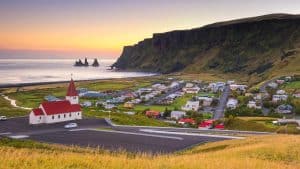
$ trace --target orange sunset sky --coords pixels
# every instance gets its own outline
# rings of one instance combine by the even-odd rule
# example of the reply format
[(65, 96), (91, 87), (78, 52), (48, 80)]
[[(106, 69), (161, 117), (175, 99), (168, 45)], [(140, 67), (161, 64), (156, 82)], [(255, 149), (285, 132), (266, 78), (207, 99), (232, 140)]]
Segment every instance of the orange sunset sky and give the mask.
[(237, 0), (83, 0), (8, 0), (6, 1), (0, 0), (0, 58), (29, 57), (61, 57), (66, 58), (82, 56), (98, 56), (110, 58), (115, 58), (119, 56), (124, 45), (131, 45), (146, 38), (151, 37), (153, 33), (162, 32), (178, 29), (188, 29), (219, 21), (227, 20), (273, 13), (288, 13), (295, 14), (300, 13), (300, 2), (297, 0), (253, 0), (249, 1)]

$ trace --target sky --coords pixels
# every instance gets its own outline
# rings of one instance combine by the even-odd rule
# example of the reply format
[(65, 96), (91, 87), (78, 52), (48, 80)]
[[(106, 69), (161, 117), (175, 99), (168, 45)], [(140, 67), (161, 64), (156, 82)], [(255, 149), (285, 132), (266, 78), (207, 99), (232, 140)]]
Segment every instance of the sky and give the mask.
[(136, 44), (139, 41), (151, 37), (153, 33), (157, 33), (181, 29), (190, 29), (216, 22), (261, 15), (273, 13), (281, 13), (300, 14), (300, 0), (253, 0), (249, 1), (243, 0), (5, 0), (0, 0), (0, 58), (77, 58), (81, 56), (112, 58), (116, 58), (120, 56), (123, 46)]

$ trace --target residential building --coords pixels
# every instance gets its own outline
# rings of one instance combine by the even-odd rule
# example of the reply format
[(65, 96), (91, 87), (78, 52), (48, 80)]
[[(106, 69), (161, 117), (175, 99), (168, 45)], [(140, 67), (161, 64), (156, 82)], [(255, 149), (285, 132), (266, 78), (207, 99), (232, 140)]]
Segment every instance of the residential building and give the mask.
[(123, 106), (125, 108), (134, 108), (134, 103), (130, 101), (126, 102), (125, 102)]
[(286, 101), (288, 97), (288, 95), (273, 95), (272, 100), (272, 102), (276, 102), (274, 103), (281, 101)]
[(238, 101), (236, 99), (230, 98), (227, 102), (226, 107), (230, 109), (235, 109), (237, 107)]
[(186, 117), (186, 112), (182, 111), (173, 111), (172, 110), (171, 115), (170, 117), (177, 120), (183, 118), (185, 115)]
[(160, 118), (161, 115), (159, 111), (149, 110), (147, 111), (146, 112), (146, 116), (150, 118)]
[(188, 118), (183, 118), (179, 120), (178, 123), (183, 125), (190, 124), (195, 125), (196, 123), (194, 119)]
[(182, 110), (189, 111), (198, 111), (199, 107), (199, 101), (187, 101), (186, 105), (182, 107)]
[(248, 108), (260, 109), (263, 108), (259, 105), (256, 105), (258, 104), (254, 101), (249, 101), (247, 105)]
[(293, 107), (292, 106), (287, 104), (283, 104), (283, 105), (278, 106), (276, 110), (277, 113), (286, 114), (287, 114), (293, 113)]
[(276, 93), (278, 95), (282, 95), (286, 93), (284, 90), (277, 90)]
[(233, 84), (231, 84), (230, 87), (230, 89), (234, 91), (237, 90), (242, 91), (246, 91), (247, 85)]

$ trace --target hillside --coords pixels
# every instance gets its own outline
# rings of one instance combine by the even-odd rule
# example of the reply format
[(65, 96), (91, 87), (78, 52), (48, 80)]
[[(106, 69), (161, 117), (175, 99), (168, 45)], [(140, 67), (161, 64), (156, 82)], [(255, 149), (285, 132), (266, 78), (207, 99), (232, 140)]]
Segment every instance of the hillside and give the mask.
[(274, 135), (270, 136), (261, 136), (249, 138), (242, 140), (231, 140), (205, 144), (191, 149), (181, 153), (166, 155), (159, 155), (153, 156), (145, 154), (128, 154), (124, 152), (116, 153), (112, 153), (100, 150), (94, 150), (37, 143), (30, 141), (24, 141), (0, 139), (0, 168), (29, 169), (37, 169), (41, 168), (56, 169), (74, 168), (79, 169), (94, 169), (109, 168), (136, 169), (140, 168), (147, 169), (165, 168), (182, 169), (192, 169), (197, 168), (202, 169), (218, 169), (222, 168), (239, 169), (243, 168), (254, 169), (264, 169), (268, 168), (277, 169), (293, 169), (300, 168), (300, 146), (299, 148), (300, 140), (299, 136), (291, 135)]
[(152, 72), (169, 73), (179, 71), (189, 73), (217, 72), (230, 74), (239, 73), (246, 75), (263, 75), (276, 69), (277, 73), (300, 73), (300, 15), (276, 14), (268, 15), (217, 23), (190, 30), (181, 30), (155, 34), (150, 39), (146, 39), (132, 46), (125, 46), (119, 59), (113, 65), (116, 69), (127, 70), (148, 71)]

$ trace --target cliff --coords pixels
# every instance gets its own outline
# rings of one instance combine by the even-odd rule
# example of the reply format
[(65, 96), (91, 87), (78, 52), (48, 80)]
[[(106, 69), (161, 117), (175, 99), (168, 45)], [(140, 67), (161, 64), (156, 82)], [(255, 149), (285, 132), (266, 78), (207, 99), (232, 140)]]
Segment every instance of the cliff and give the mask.
[[(299, 62), (300, 34), (300, 15), (276, 14), (268, 15), (217, 23), (190, 30), (181, 30), (154, 34), (152, 38), (143, 40), (132, 46), (125, 46), (120, 57), (113, 65), (116, 69), (127, 70), (148, 71), (152, 72), (169, 73), (178, 71), (193, 72), (193, 73), (213, 70), (225, 73), (244, 73), (249, 75), (254, 74), (261, 74), (271, 69), (290, 65), (285, 62), (293, 62), (290, 58), (296, 58)], [(298, 70), (300, 66), (300, 62), (298, 65)]]

